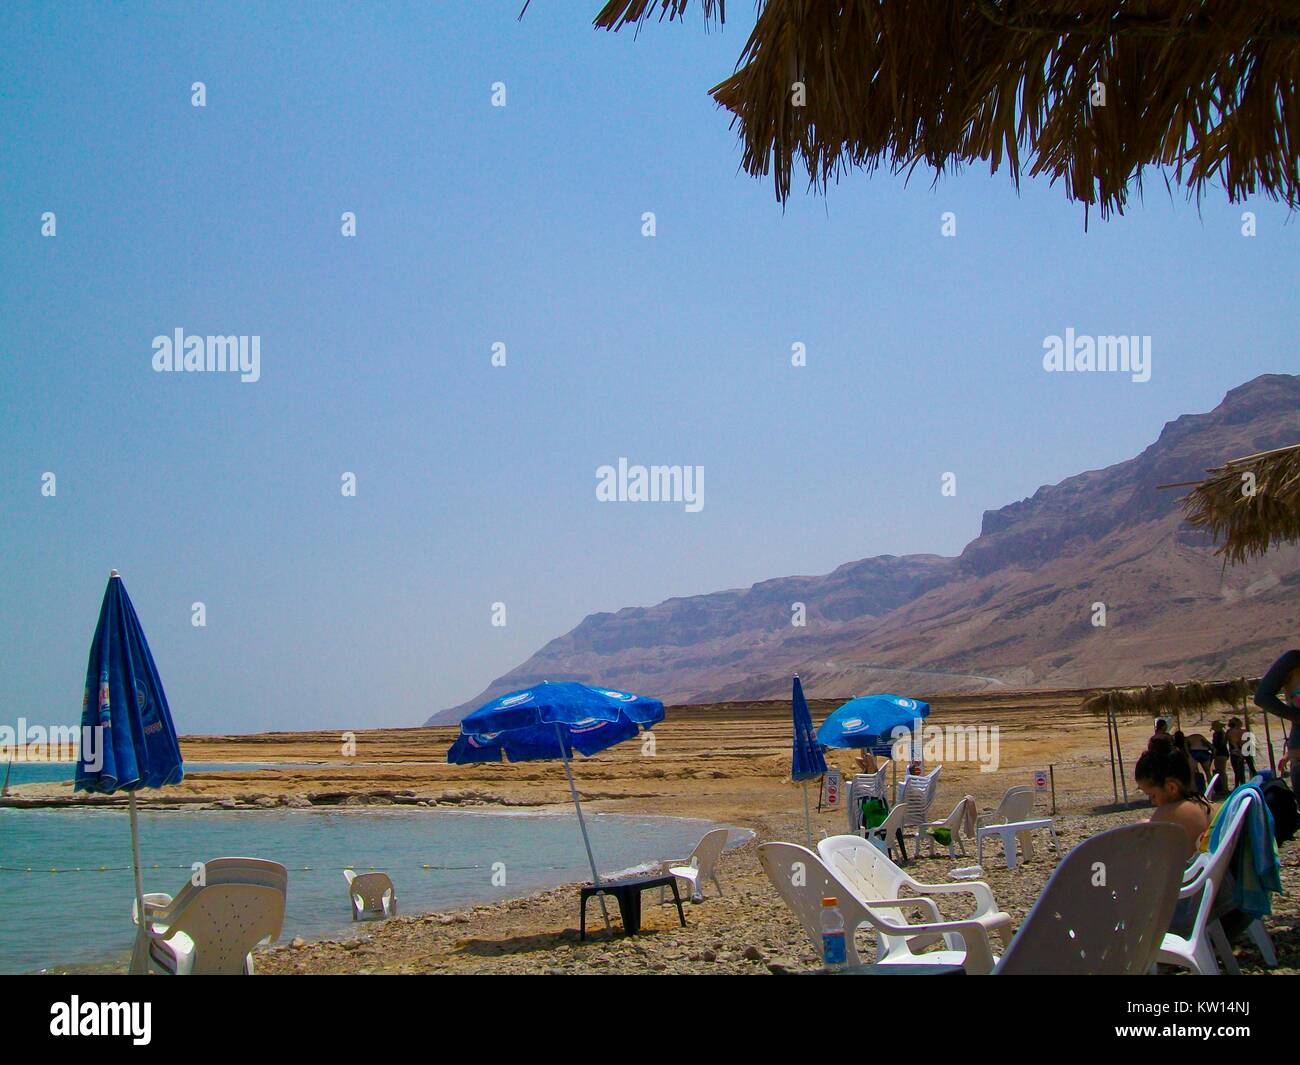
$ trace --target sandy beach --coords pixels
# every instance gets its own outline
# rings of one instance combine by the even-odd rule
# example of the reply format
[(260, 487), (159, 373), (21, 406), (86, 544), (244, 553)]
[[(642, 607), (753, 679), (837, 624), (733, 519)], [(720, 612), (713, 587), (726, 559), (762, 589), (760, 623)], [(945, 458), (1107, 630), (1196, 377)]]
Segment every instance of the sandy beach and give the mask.
[[(789, 781), (790, 710), (787, 702), (672, 707), (656, 731), (653, 754), (632, 742), (575, 763), (575, 776), (586, 807), (594, 811), (698, 817), (753, 831), (753, 839), (726, 852), (719, 868), (725, 894), (686, 908), (687, 928), (678, 927), (675, 910), (645, 902), (643, 934), (632, 939), (599, 931), (578, 943), (577, 892), (573, 885), (463, 910), (403, 915), (389, 921), (362, 923), (344, 937), (308, 942), (296, 939), (259, 952), (258, 966), (265, 973), (604, 972), (777, 972), (818, 967), (807, 937), (768, 883), (758, 863), (756, 845), (769, 840), (803, 841), (801, 789)], [(283, 768), (193, 774), (178, 786), (143, 795), (149, 807), (223, 810), (349, 806), (569, 809), (567, 786), (559, 764), (448, 766), (443, 759), (453, 728), (330, 732), (184, 738), (183, 751), (190, 762), (291, 763)], [(1130, 781), (1130, 807), (1115, 809), (1103, 719), (1081, 712), (1082, 691), (1006, 691), (935, 698), (928, 724), (997, 727), (998, 769), (987, 773), (974, 761), (946, 763), (934, 811), (942, 817), (962, 795), (974, 795), (981, 810), (991, 809), (1008, 785), (1032, 782), (1033, 770), (1053, 767), (1057, 828), (1063, 851), (1098, 831), (1147, 817), (1149, 810)], [(1033, 860), (1010, 872), (996, 853), (985, 852), (984, 872), (1002, 907), (1020, 920), (1055, 866), (1056, 855), (1040, 844)], [(15, 788), (5, 805), (41, 807), (122, 802), (120, 798), (72, 796), (67, 785), (40, 784)], [(1291, 894), (1277, 899), (1271, 925), (1284, 971), (1300, 968), (1300, 956), (1289, 936), (1300, 910)], [(1151, 732), (1149, 718), (1130, 718), (1121, 723), (1126, 773)], [(947, 880), (951, 869), (975, 861), (921, 855), (909, 867), (923, 881)], [(813, 813), (814, 838), (845, 830), (844, 808)], [(1300, 844), (1283, 846), (1284, 882), (1294, 892), (1300, 872), (1284, 864), (1300, 855)], [(1243, 972), (1264, 971), (1252, 948), (1241, 949)], [(813, 701), (814, 721), (833, 709), (835, 701)], [(831, 762), (850, 770), (850, 752), (831, 752)], [(1052, 797), (1040, 795), (1039, 811), (1050, 813)], [(588, 921), (600, 929), (599, 912), (593, 905)], [(355, 739), (355, 754), (342, 754), (347, 739)]]

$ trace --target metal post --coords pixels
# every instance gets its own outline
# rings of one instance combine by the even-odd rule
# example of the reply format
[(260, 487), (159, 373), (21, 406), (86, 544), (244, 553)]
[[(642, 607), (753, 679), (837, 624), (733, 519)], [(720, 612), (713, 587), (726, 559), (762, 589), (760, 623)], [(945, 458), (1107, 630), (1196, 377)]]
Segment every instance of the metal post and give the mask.
[(813, 845), (808, 793), (808, 783), (806, 779), (803, 782), (803, 799), (805, 818), (807, 846), (811, 850)]
[(132, 975), (144, 975), (147, 969), (147, 919), (143, 899), (142, 868), (140, 853), (136, 795), (134, 789), (129, 794), (129, 816), (132, 844), (134, 879), (137, 913), (137, 929), (129, 971)]
[(1055, 816), (1057, 812), (1054, 778), (1054, 764), (1049, 764), (1049, 774), (1051, 791), (1052, 815)]
[(578, 819), (593, 878), (593, 884), (598, 890), (597, 898), (600, 902), (607, 933), (611, 931), (611, 927), (602, 885), (591, 847), (573, 775), (571, 771), (569, 754), (558, 722), (555, 722), (555, 729), (571, 793)]

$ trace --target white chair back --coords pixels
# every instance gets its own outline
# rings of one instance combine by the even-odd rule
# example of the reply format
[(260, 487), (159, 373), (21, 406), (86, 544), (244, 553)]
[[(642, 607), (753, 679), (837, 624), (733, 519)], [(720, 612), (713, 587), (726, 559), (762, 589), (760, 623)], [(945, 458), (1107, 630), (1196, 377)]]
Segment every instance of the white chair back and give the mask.
[(857, 927), (866, 921), (866, 913), (857, 903), (847, 885), (841, 883), (816, 854), (801, 845), (779, 842), (761, 844), (758, 849), (760, 861), (769, 879), (787, 905), (796, 915), (820, 958), (822, 949), (821, 936), (822, 898), (835, 897), (845, 923), (846, 959), (849, 964), (858, 964), (860, 959), (853, 939)]
[(1187, 843), (1186, 833), (1176, 825), (1146, 822), (1109, 830), (1083, 841), (1066, 855), (1049, 880), (995, 970), (1008, 975), (1138, 975), (1146, 973), (1160, 947), (1177, 901)]

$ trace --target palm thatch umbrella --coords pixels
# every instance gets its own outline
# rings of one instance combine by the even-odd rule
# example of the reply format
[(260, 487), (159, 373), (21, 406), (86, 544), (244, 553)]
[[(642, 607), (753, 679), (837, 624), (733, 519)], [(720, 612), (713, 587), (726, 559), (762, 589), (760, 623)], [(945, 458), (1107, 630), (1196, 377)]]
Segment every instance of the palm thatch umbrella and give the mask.
[[(1088, 712), (1107, 715), (1108, 742), (1111, 748), (1113, 787), (1115, 779), (1115, 760), (1118, 755), (1120, 778), (1124, 773), (1122, 755), (1118, 750), (1118, 729), (1117, 718), (1120, 713), (1144, 713), (1152, 716), (1173, 715), (1177, 728), (1182, 729), (1182, 712), (1198, 712), (1201, 717), (1211, 708), (1221, 706), (1241, 708), (1246, 729), (1250, 729), (1250, 701), (1258, 684), (1258, 678), (1248, 679), (1243, 677), (1236, 680), (1172, 682), (1162, 685), (1108, 690), (1095, 693), (1083, 702), (1083, 709)], [(1270, 724), (1265, 712), (1266, 734), (1271, 766), (1276, 769)]]
[[(752, 176), (772, 175), (778, 200), (788, 199), (796, 161), (807, 171), (811, 187), (823, 190), (849, 168), (887, 166), (897, 173), (924, 164), (938, 174), (967, 163), (987, 163), (994, 172), (1005, 162), (1016, 185), (1023, 171), (1062, 182), (1068, 197), (1108, 212), (1123, 210), (1131, 186), (1140, 188), (1144, 166), (1168, 167), (1164, 181), (1199, 197), (1208, 184), (1221, 184), (1232, 202), (1257, 193), (1300, 206), (1300, 16), (1294, 0), (895, 0), (842, 0), (836, 4), (793, 0), (756, 0), (758, 17), (732, 75), (710, 90), (715, 100), (735, 116), (744, 150), (743, 166)], [(696, 0), (607, 0), (594, 22), (607, 31), (685, 16)], [(697, 0), (706, 25), (725, 22), (725, 0)]]
[(1196, 484), (1195, 489), (1180, 501), (1189, 524), (1206, 529), (1220, 544), (1216, 552), (1234, 564), (1265, 553), (1275, 545), (1300, 542), (1300, 443), (1286, 447), (1230, 460), (1222, 466), (1207, 470), (1210, 476)]

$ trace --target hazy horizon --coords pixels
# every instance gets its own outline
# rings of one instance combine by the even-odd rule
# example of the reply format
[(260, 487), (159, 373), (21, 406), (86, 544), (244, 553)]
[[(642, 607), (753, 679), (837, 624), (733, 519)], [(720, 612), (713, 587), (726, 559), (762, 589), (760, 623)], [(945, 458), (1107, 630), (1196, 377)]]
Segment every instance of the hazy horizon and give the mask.
[[(0, 137), (10, 149), (0, 177), (3, 504), (0, 542), (10, 567), (0, 612), (0, 661), (15, 681), (6, 720), (76, 722), (90, 640), (110, 567), (119, 569), (143, 623), (181, 734), (412, 725), (465, 700), (590, 614), (835, 568), (877, 554), (956, 554), (978, 534), (982, 515), (1066, 477), (1134, 457), (1176, 416), (1212, 410), (1228, 391), (1262, 374), (1296, 372), (1297, 226), (1284, 207), (1261, 198), (1234, 205), (1216, 191), (1191, 204), (1152, 174), (1125, 214), (1103, 221), (1045, 182), (971, 170), (939, 179), (849, 173), (823, 198), (799, 190), (782, 210), (768, 182), (741, 174), (735, 134), (706, 91), (730, 72), (753, 19), (748, 8), (708, 35), (696, 19), (614, 35), (590, 28), (598, 6), (512, 3), (282, 11), (180, 4), (126, 14), (92, 4), (0, 8)], [(1151, 376), (1043, 372), (1044, 338), (1067, 334), (1150, 336)], [(600, 503), (597, 470), (620, 462), (704, 468), (702, 506)], [(156, 338), (184, 334), (258, 337), (257, 381), (231, 373), (155, 372)], [(1257, 236), (1242, 236), (1242, 211), (1256, 214)], [(945, 471), (957, 472), (957, 495), (940, 494)], [(343, 212), (355, 212), (357, 236), (343, 236)], [(941, 235), (943, 212), (956, 215), (956, 236)]]

